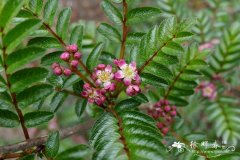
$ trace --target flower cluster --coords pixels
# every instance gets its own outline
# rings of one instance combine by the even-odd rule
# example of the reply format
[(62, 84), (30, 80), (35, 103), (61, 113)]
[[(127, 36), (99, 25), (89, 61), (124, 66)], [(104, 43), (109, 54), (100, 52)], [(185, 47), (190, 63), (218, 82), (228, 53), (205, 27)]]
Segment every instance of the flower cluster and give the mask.
[(90, 103), (95, 103), (100, 106), (104, 104), (102, 103), (104, 103), (106, 99), (105, 94), (105, 90), (98, 89), (91, 86), (90, 84), (86, 83), (85, 83), (83, 87), (83, 90), (85, 90), (81, 93), (83, 97), (84, 97), (89, 100), (87, 101)]
[(202, 82), (201, 83), (196, 89), (196, 91), (197, 93), (200, 89), (202, 92), (202, 96), (207, 98), (211, 100), (212, 100), (216, 99), (217, 95), (217, 92), (215, 84), (214, 84), (211, 82), (204, 82), (206, 81)]
[(131, 96), (135, 95), (141, 91), (140, 87), (141, 80), (137, 70), (136, 63), (134, 62), (132, 62), (129, 64), (126, 63), (125, 60), (121, 59), (122, 60), (114, 60), (114, 64), (116, 65), (118, 69), (114, 76), (117, 81), (123, 81), (125, 86), (127, 86), (126, 93)]
[(113, 82), (114, 78), (114, 73), (112, 71), (112, 67), (111, 65), (99, 64), (94, 70), (94, 74), (93, 72), (92, 77), (95, 81), (96, 86), (103, 88), (105, 90), (110, 91), (114, 91), (116, 87), (115, 83)]
[(163, 99), (161, 100), (155, 104), (153, 108), (149, 109), (148, 110), (148, 114), (152, 116), (154, 119), (158, 120), (157, 125), (158, 129), (159, 128), (163, 135), (166, 135), (168, 133), (169, 129), (170, 126), (173, 121), (173, 118), (177, 115), (176, 106), (170, 106), (169, 101), (167, 100), (163, 100)]
[(85, 84), (84, 91), (82, 92), (82, 96), (89, 99), (87, 100), (91, 103), (95, 103), (99, 105), (102, 105), (106, 99), (106, 94), (109, 92), (114, 92), (116, 89), (117, 83), (119, 83), (123, 82), (123, 83), (126, 87), (126, 92), (129, 96), (133, 96), (140, 92), (141, 91), (139, 86), (141, 82), (140, 77), (137, 70), (135, 61), (128, 64), (124, 61), (126, 60), (114, 60), (114, 65), (115, 63), (116, 67), (109, 65), (102, 64), (98, 64), (96, 68), (94, 68), (94, 71), (91, 77), (94, 81), (95, 87), (88, 84)]
[(61, 59), (66, 62), (68, 63), (71, 68), (71, 69), (63, 67), (64, 66), (61, 66), (57, 63), (53, 63), (52, 66), (53, 71), (55, 75), (60, 75), (64, 74), (66, 76), (70, 76), (72, 73), (72, 69), (77, 69), (79, 62), (79, 61), (81, 57), (81, 53), (77, 51), (79, 50), (78, 49), (77, 45), (73, 44), (72, 45), (68, 45), (66, 48), (66, 51), (64, 52), (60, 55), (60, 59)]

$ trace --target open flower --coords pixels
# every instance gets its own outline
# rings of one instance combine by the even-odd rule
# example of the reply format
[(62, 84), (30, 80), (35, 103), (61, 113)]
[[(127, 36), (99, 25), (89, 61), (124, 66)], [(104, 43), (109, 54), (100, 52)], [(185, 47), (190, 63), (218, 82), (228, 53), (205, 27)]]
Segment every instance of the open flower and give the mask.
[(84, 91), (81, 93), (83, 97), (87, 98), (89, 103), (95, 103), (100, 106), (105, 102), (106, 98), (104, 95), (105, 92), (102, 90), (97, 89), (90, 86), (90, 84), (86, 83), (85, 83), (83, 87)]
[(217, 96), (216, 87), (213, 83), (207, 83), (209, 84), (205, 84), (202, 89), (202, 96), (205, 97), (209, 98), (210, 100), (214, 100), (216, 97)]
[(134, 84), (139, 85), (140, 83), (140, 77), (139, 77), (135, 62), (132, 62), (129, 64), (126, 63), (125, 60), (121, 59), (122, 60), (114, 60), (114, 64), (118, 67), (119, 67), (119, 69), (115, 74), (114, 76), (116, 80), (121, 81), (122, 79), (124, 83), (127, 87), (128, 86), (134, 83)]
[(114, 75), (112, 71), (112, 67), (111, 65), (99, 64), (95, 69), (95, 71), (92, 76), (95, 81), (96, 85), (99, 86), (103, 86), (103, 87), (105, 90), (114, 91), (116, 87), (115, 83), (112, 82), (112, 81), (114, 77)]

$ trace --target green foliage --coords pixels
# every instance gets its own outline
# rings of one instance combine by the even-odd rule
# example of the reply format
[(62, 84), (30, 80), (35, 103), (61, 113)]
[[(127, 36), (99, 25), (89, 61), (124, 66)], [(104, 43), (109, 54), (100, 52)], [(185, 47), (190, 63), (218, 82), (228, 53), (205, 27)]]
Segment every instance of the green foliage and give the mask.
[(75, 27), (74, 28), (72, 31), (70, 39), (70, 44), (77, 44), (80, 49), (82, 47), (83, 33), (83, 26), (81, 25), (79, 25)]
[(123, 18), (121, 13), (120, 12), (109, 0), (103, 0), (103, 3), (102, 1), (101, 6), (107, 17), (117, 25), (121, 25), (122, 23)]
[(98, 43), (94, 49), (92, 51), (88, 57), (86, 64), (89, 69), (92, 70), (93, 70), (93, 68), (97, 66), (100, 55), (103, 48), (103, 43)]
[(35, 47), (29, 47), (15, 51), (9, 55), (6, 61), (6, 63), (8, 66), (7, 72), (11, 74), (12, 73), (17, 69), (18, 69), (30, 62), (31, 62), (42, 56), (45, 50), (43, 48)]
[(240, 48), (239, 50), (240, 44), (240, 39), (239, 28), (239, 24), (235, 24), (229, 29), (224, 30), (224, 33), (220, 44), (217, 49), (216, 53), (211, 57), (210, 62), (211, 68), (214, 72), (215, 73), (220, 73), (224, 72), (229, 71), (238, 66), (239, 62), (240, 54), (239, 56)]
[(125, 111), (120, 113), (120, 116), (117, 118), (110, 113), (104, 113), (97, 121), (92, 129), (90, 139), (90, 144), (94, 149), (93, 159), (115, 159), (113, 158), (127, 159), (127, 155), (132, 159), (147, 159), (151, 160), (156, 159), (164, 159), (165, 155), (164, 151), (164, 147), (161, 142), (161, 136), (155, 126), (155, 122), (149, 117), (144, 114), (134, 111)]
[(56, 31), (59, 36), (63, 39), (65, 40), (67, 36), (69, 23), (70, 23), (71, 9), (69, 8), (65, 8), (67, 9), (62, 10), (59, 15), (58, 21), (57, 22)]
[(127, 24), (129, 24), (130, 25), (144, 22), (146, 20), (151, 20), (151, 19), (159, 17), (161, 12), (158, 8), (147, 7), (143, 7), (141, 8), (136, 8), (129, 11), (127, 15)]
[(14, 113), (12, 111), (0, 109), (0, 125), (1, 127), (5, 127), (12, 128), (18, 126), (19, 124), (18, 116)]
[(70, 160), (68, 159), (75, 160), (80, 160), (78, 159), (86, 160), (88, 156), (88, 158), (90, 158), (91, 152), (90, 148), (88, 146), (81, 144), (77, 146), (75, 146), (64, 151), (58, 154), (58, 157), (57, 155), (56, 159), (61, 160)]
[(47, 140), (46, 145), (45, 152), (46, 156), (52, 158), (56, 156), (58, 152), (59, 148), (59, 132), (52, 132), (49, 136)]
[(18, 94), (17, 95), (17, 99), (19, 103), (19, 104), (21, 107), (25, 107), (38, 101), (44, 98), (45, 98), (52, 93), (52, 86), (45, 84), (41, 84), (43, 85), (35, 85), (31, 87), (26, 89)]
[(3, 45), (7, 47), (7, 51), (9, 52), (13, 50), (13, 48), (14, 48), (21, 43), (23, 39), (33, 31), (37, 29), (41, 25), (41, 21), (36, 19), (29, 19), (27, 20), (22, 22), (15, 27), (9, 31), (3, 39)]
[(75, 105), (75, 109), (76, 115), (80, 118), (81, 118), (87, 106), (87, 100), (85, 99), (81, 99), (77, 100), (77, 101)]
[(10, 77), (11, 89), (12, 92), (18, 92), (24, 89), (33, 84), (43, 80), (48, 76), (48, 70), (44, 69), (46, 68), (34, 67), (36, 68), (28, 68), (21, 70), (20, 70), (16, 72)]
[(44, 8), (43, 14), (44, 12), (44, 14), (43, 18), (44, 16), (44, 20), (47, 24), (52, 25), (53, 23), (54, 17), (56, 13), (58, 6), (58, 2), (59, 4), (58, 0), (48, 0), (45, 5)]
[(240, 116), (240, 109), (236, 106), (238, 105), (234, 105), (234, 102), (236, 102), (236, 100), (230, 97), (220, 97), (217, 103), (211, 104), (207, 109), (208, 116), (209, 121), (213, 122), (215, 124), (215, 128), (214, 128), (218, 137), (220, 137), (221, 136), (224, 141), (230, 142), (234, 144), (238, 144), (237, 143), (240, 138), (240, 129), (238, 124), (240, 122), (238, 117)]
[(23, 0), (8, 0), (5, 4), (2, 10), (1, 9), (0, 20), (1, 18), (0, 24), (0, 28), (7, 28), (6, 26), (9, 24), (13, 17), (17, 15), (17, 14), (21, 8), (24, 2)]
[(101, 25), (97, 28), (99, 29), (97, 29), (99, 33), (100, 33), (111, 41), (117, 42), (121, 42), (121, 36), (117, 29), (110, 25), (105, 23), (101, 23)]
[(31, 127), (35, 127), (42, 124), (47, 122), (53, 118), (54, 116), (52, 112), (44, 111), (33, 111), (35, 112), (30, 112), (25, 114), (24, 117), (26, 127), (31, 128)]

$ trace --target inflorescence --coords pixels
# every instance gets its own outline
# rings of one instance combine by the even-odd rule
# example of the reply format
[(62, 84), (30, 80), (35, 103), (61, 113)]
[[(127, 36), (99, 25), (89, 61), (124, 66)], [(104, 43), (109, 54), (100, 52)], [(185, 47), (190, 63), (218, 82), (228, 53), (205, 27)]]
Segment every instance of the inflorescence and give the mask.
[[(141, 91), (140, 87), (141, 81), (135, 62), (132, 62), (128, 65), (125, 60), (121, 59), (119, 60), (117, 59), (112, 62), (116, 65), (114, 66), (102, 64), (99, 64), (95, 67), (91, 77), (94, 82), (95, 87), (88, 83), (85, 83), (83, 87), (83, 91), (81, 94), (83, 97), (87, 98), (89, 103), (95, 103), (100, 106), (103, 105), (106, 100), (107, 93), (116, 91), (118, 83), (123, 83), (124, 86), (126, 86), (126, 92), (129, 96), (133, 96), (137, 94)], [(66, 47), (66, 51), (61, 54), (59, 58), (67, 63), (68, 67), (61, 66), (59, 63), (52, 63), (52, 67), (54, 74), (60, 76), (60, 75), (71, 76), (72, 72), (78, 69), (79, 61), (82, 55), (78, 50), (77, 45), (73, 44)]]
[(163, 135), (165, 135), (169, 132), (169, 128), (170, 128), (174, 118), (177, 115), (176, 106), (172, 106), (170, 105), (168, 100), (161, 99), (160, 101), (155, 104), (154, 104), (153, 108), (149, 109), (148, 110), (148, 114), (158, 121), (157, 123), (157, 127), (158, 127)]

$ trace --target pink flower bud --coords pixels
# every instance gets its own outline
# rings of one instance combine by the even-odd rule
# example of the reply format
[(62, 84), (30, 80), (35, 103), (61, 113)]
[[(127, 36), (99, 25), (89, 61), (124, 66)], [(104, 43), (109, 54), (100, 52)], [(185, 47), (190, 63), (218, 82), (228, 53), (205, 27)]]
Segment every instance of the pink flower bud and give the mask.
[(61, 75), (62, 73), (62, 69), (60, 67), (56, 67), (56, 69), (55, 67), (53, 71), (55, 75)]
[(157, 125), (158, 128), (161, 129), (164, 127), (164, 124), (160, 122), (158, 122)]
[(106, 68), (106, 65), (104, 64), (98, 64), (97, 69), (102, 70)]
[(81, 57), (81, 53), (80, 52), (76, 52), (74, 55), (74, 59), (79, 60)]
[(72, 60), (70, 64), (71, 64), (72, 67), (77, 68), (79, 63), (77, 60)]
[(63, 73), (65, 76), (69, 76), (73, 73), (72, 72), (70, 69), (66, 68), (67, 69), (64, 69)]
[(66, 48), (67, 51), (70, 52), (74, 53), (78, 51), (78, 46), (75, 44), (70, 44), (72, 45), (68, 45)]
[(170, 112), (171, 116), (173, 116), (173, 117), (177, 115), (177, 112), (175, 110)]
[(165, 106), (164, 110), (167, 112), (169, 112), (171, 109), (171, 107), (169, 106)]
[(162, 132), (165, 136), (168, 132), (170, 130), (166, 127), (162, 129)]
[(70, 58), (70, 54), (67, 52), (63, 52), (60, 56), (61, 59), (65, 61), (68, 61)]
[(59, 67), (61, 66), (57, 63), (53, 63), (51, 67), (53, 68), (51, 69), (56, 69), (54, 68)]

